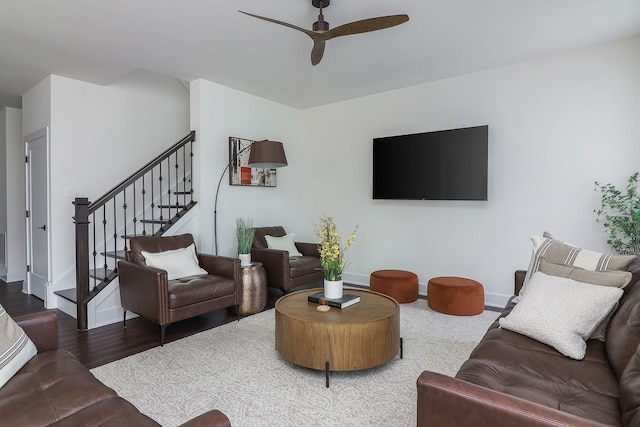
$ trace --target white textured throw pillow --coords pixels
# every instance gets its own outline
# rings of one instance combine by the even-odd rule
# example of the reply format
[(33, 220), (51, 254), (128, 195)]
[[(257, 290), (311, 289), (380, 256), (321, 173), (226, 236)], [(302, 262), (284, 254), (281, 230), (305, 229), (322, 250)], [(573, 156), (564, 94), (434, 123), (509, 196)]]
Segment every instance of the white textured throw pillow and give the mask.
[(547, 275), (537, 270), (531, 277), (526, 294), (522, 295), (520, 301), (507, 316), (498, 320), (501, 327), (527, 336), (553, 347), (564, 355), (577, 360), (583, 359), (586, 351), (586, 342), (597, 326), (613, 309), (624, 292), (621, 288), (588, 284), (570, 279)]
[(277, 237), (268, 235), (265, 235), (265, 239), (267, 243), (268, 249), (274, 249), (288, 251), (290, 257), (298, 257), (303, 255), (297, 250), (294, 241), (294, 234), (292, 233), (281, 237)]
[(145, 259), (146, 265), (165, 270), (168, 275), (168, 280), (173, 280), (196, 275), (207, 274), (207, 271), (200, 267), (198, 261), (195, 251), (195, 245), (192, 244), (185, 248), (156, 253), (152, 253), (145, 251), (140, 251)]
[(36, 347), (23, 330), (6, 312), (4, 308), (0, 304), (0, 387), (4, 386), (37, 352)]

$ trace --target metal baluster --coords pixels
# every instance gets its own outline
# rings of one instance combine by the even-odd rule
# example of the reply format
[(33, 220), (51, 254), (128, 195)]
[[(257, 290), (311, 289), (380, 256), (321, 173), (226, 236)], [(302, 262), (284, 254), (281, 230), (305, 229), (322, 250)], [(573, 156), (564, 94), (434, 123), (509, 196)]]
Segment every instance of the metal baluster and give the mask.
[[(136, 182), (138, 181), (134, 181), (132, 190), (133, 196), (133, 233), (135, 235), (137, 228), (137, 201)], [(124, 243), (124, 247), (125, 255), (128, 250), (127, 240), (125, 239)]]
[[(97, 241), (96, 232), (96, 226), (95, 211), (92, 215), (93, 240), (92, 244), (93, 248), (92, 257), (93, 257), (93, 261), (94, 277), (95, 275), (95, 269), (97, 264), (97, 260), (96, 239)], [(95, 277), (91, 278), (92, 277), (89, 278), (93, 280), (93, 286), (89, 285), (93, 289), (95, 289), (96, 284), (95, 283)]]

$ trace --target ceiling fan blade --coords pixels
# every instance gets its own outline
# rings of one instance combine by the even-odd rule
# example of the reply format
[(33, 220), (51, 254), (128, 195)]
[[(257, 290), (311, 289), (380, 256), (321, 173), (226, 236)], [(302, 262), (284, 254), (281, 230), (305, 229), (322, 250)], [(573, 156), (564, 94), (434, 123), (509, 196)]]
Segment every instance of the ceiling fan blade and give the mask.
[(327, 40), (337, 37), (375, 31), (399, 25), (408, 21), (409, 19), (408, 15), (404, 14), (395, 15), (372, 18), (356, 21), (339, 26), (323, 33), (324, 38)]
[(321, 59), (322, 59), (325, 48), (325, 40), (323, 39), (314, 38), (314, 45), (311, 54), (311, 62), (314, 66), (320, 63)]
[(297, 30), (302, 32), (308, 35), (313, 39), (317, 34), (310, 30), (288, 23), (270, 18), (257, 15), (242, 11), (238, 10), (239, 12), (252, 17), (270, 22), (277, 24)]

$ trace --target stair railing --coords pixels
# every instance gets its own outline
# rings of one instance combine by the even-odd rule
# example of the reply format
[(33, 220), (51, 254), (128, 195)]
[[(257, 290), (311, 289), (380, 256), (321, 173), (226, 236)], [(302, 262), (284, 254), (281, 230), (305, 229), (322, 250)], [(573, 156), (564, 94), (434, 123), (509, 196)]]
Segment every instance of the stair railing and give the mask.
[(191, 182), (191, 173), (193, 169), (193, 144), (195, 140), (195, 131), (193, 131), (92, 203), (86, 198), (76, 198), (73, 202), (75, 206), (76, 286), (77, 322), (79, 330), (86, 330), (88, 326), (87, 304), (117, 276), (117, 261), (124, 258), (128, 247), (128, 239), (140, 235), (161, 235), (174, 223), (196, 204), (194, 200)]

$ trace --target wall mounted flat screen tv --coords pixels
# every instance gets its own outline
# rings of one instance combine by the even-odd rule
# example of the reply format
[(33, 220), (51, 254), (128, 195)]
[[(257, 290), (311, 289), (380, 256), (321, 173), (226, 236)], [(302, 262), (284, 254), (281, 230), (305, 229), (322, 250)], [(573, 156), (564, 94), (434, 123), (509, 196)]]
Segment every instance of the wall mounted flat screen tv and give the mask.
[(376, 138), (373, 141), (373, 199), (436, 200), (487, 200), (488, 156), (488, 125), (406, 135)]

